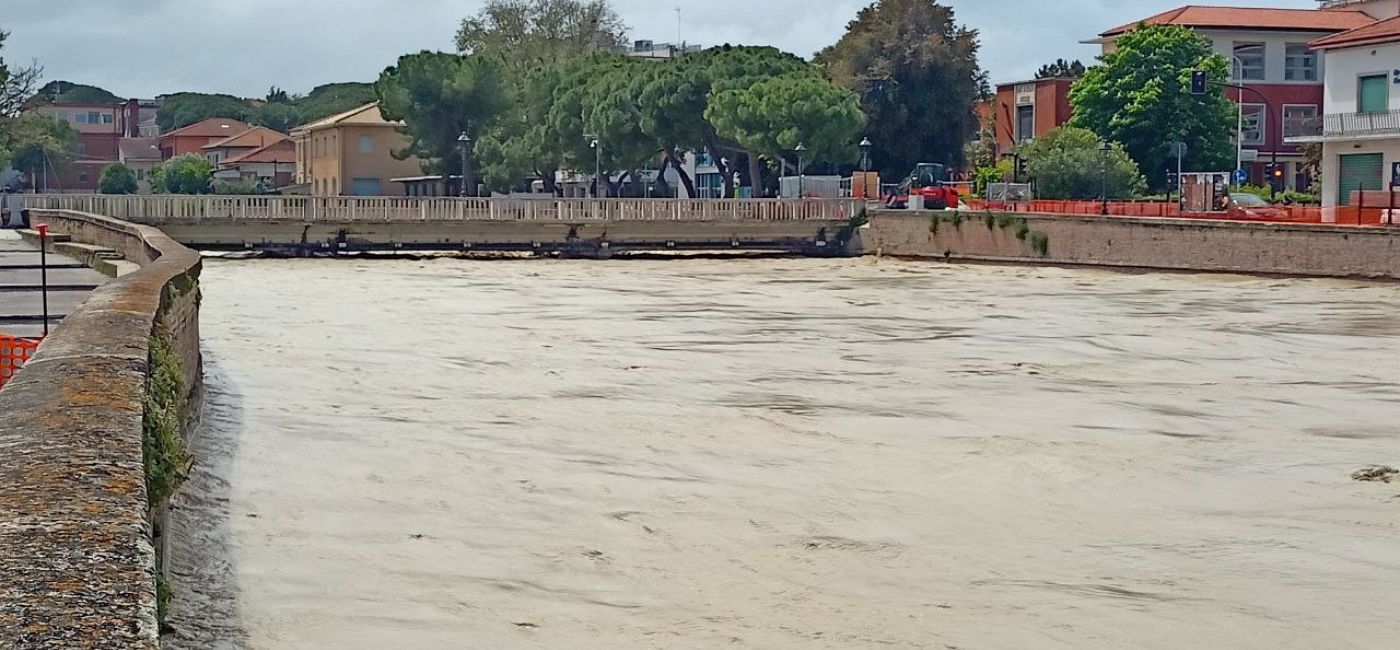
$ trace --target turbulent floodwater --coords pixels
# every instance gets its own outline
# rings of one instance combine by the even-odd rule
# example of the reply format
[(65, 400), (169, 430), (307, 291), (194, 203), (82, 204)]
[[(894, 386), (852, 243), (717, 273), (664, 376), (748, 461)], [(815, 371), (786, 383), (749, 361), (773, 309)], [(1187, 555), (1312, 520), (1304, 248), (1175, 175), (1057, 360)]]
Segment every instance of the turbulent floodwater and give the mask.
[(276, 648), (1394, 648), (1400, 632), (1400, 484), (1353, 483), (1350, 472), (1370, 464), (1400, 465), (1400, 284), (925, 264), (864, 260), (514, 261), (209, 261), (204, 271), (203, 331), (209, 369), (209, 403), (195, 475), (177, 505), (174, 547), (176, 648)]

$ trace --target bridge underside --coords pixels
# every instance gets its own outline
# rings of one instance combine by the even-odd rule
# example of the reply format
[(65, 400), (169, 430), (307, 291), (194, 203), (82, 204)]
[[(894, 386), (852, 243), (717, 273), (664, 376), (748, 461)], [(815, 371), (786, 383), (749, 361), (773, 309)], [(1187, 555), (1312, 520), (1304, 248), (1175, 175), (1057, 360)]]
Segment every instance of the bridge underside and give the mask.
[(385, 251), (478, 251), (554, 253), (581, 257), (609, 257), (617, 253), (637, 252), (730, 250), (776, 252), (818, 256), (835, 256), (860, 254), (845, 220), (750, 221), (621, 221), (570, 223), (553, 221), (469, 221), (315, 222), (256, 220), (202, 220), (154, 222), (166, 234), (188, 247), (213, 251), (264, 251), (297, 254)]

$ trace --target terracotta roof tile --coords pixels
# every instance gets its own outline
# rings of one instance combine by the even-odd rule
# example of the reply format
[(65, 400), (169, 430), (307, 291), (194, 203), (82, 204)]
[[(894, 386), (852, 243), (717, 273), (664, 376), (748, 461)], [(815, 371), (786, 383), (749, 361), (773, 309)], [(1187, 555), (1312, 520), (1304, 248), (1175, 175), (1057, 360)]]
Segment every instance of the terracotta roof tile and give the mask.
[(1188, 5), (1111, 29), (1100, 35), (1106, 37), (1115, 36), (1132, 30), (1140, 23), (1155, 25), (1160, 24), (1199, 28), (1216, 27), (1249, 30), (1279, 30), (1313, 32), (1341, 32), (1372, 24), (1376, 20), (1362, 11), (1343, 9), (1329, 10), (1226, 7)]
[(244, 163), (296, 163), (296, 157), (295, 142), (290, 139), (285, 139), (274, 142), (237, 156), (221, 161), (220, 165), (226, 167)]
[(206, 149), (235, 148), (258, 148), (282, 140), (291, 140), (287, 135), (265, 127), (258, 126), (246, 129), (226, 138), (209, 143), (202, 148)]
[(176, 137), (180, 136), (213, 138), (218, 137), (228, 137), (246, 130), (251, 126), (238, 120), (227, 118), (211, 118), (172, 131), (162, 135), (162, 139), (170, 137)]
[(1400, 41), (1400, 16), (1318, 39), (1310, 44), (1314, 49), (1325, 49), (1366, 44), (1374, 44)]

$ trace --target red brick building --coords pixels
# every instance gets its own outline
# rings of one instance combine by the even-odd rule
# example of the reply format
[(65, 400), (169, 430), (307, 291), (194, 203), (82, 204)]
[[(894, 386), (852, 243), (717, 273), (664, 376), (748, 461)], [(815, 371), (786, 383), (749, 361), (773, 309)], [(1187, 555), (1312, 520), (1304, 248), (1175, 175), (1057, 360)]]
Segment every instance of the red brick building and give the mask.
[(1002, 84), (998, 85), (992, 118), (995, 124), (998, 156), (1010, 155), (1017, 144), (1042, 136), (1051, 130), (1068, 122), (1072, 116), (1072, 108), (1068, 97), (1073, 79), (1049, 78), (1030, 81)]
[[(1286, 167), (1285, 181), (1289, 187), (1307, 187), (1316, 171), (1305, 168), (1298, 146), (1285, 142), (1285, 138), (1300, 135), (1308, 123), (1318, 120), (1322, 115), (1324, 62), (1323, 54), (1310, 48), (1311, 41), (1373, 23), (1377, 18), (1363, 9), (1369, 3), (1359, 3), (1320, 10), (1198, 6), (1184, 6), (1104, 31), (1093, 43), (1101, 44), (1105, 53), (1113, 51), (1118, 38), (1142, 24), (1177, 25), (1191, 29), (1210, 41), (1214, 51), (1231, 62), (1232, 82), (1250, 90), (1226, 92), (1233, 102), (1243, 103), (1243, 147), (1247, 155), (1243, 167), (1250, 175), (1252, 183), (1266, 183), (1265, 166), (1276, 157)], [(1163, 170), (1142, 170), (1150, 175)]]
[(139, 121), (140, 108), (134, 101), (126, 104), (51, 103), (34, 106), (34, 111), (65, 122), (78, 133), (79, 138), (74, 150), (66, 153), (67, 161), (57, 161), (34, 181), (38, 190), (69, 192), (96, 192), (101, 171), (106, 166), (119, 161), (119, 143), (134, 120)]

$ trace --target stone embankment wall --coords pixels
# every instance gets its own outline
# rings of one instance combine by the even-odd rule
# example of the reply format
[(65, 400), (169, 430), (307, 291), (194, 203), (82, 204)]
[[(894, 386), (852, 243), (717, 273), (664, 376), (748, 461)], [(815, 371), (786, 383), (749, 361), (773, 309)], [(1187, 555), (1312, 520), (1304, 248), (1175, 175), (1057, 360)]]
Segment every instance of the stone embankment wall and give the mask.
[[(183, 450), (148, 449), (152, 432), (168, 431), (174, 421), (177, 438), (200, 392), (202, 371), (198, 338), (200, 256), (152, 228), (76, 212), (35, 211), (35, 222), (48, 222), (53, 232), (71, 235), (74, 241), (113, 248), (142, 268), (102, 285), (55, 329), (33, 359), (0, 393), (0, 603), (0, 648), (156, 648), (158, 644), (156, 554), (148, 489), (168, 489), (171, 460), (183, 459)], [(151, 478), (147, 469), (152, 452), (168, 466)]]
[(864, 252), (896, 256), (983, 261), (1060, 264), (1155, 269), (1391, 279), (1400, 279), (1400, 227), (1353, 227), (1173, 219), (982, 213), (875, 211), (871, 217), (871, 227), (861, 233)]

